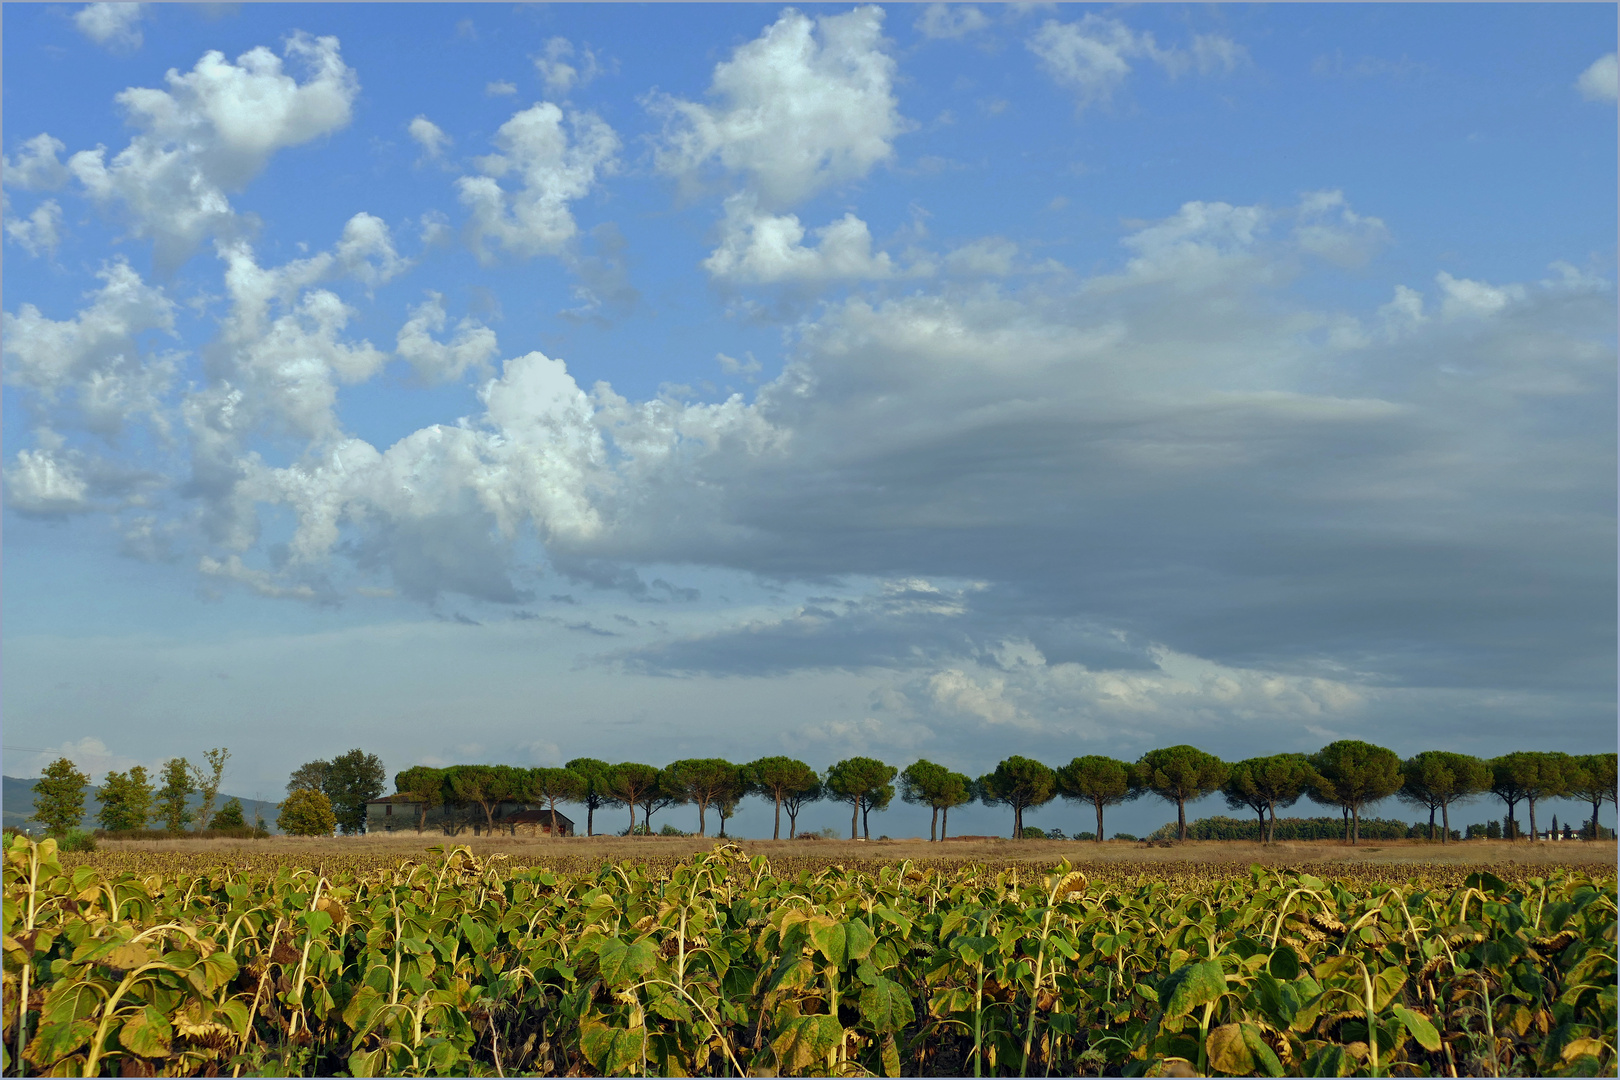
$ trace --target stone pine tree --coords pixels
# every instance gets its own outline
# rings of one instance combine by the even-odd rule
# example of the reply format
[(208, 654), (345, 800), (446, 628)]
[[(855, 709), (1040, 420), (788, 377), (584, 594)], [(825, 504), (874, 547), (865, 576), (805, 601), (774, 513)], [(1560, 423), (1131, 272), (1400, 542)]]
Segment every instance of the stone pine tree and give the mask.
[(1399, 790), (1403, 781), (1399, 758), (1390, 750), (1357, 740), (1337, 740), (1308, 759), (1317, 778), (1314, 789), (1349, 811), (1352, 823), (1351, 844), (1359, 843), (1359, 816), (1362, 809), (1392, 795)]
[(581, 776), (585, 782), (585, 789), (581, 800), (587, 809), (587, 836), (594, 835), (594, 812), (613, 800), (607, 786), (607, 779), (612, 767), (608, 763), (597, 759), (581, 757), (566, 762), (564, 767)]
[(728, 798), (735, 799), (744, 788), (743, 773), (739, 766), (720, 758), (682, 759), (672, 763), (666, 769), (669, 785), (679, 792), (685, 802), (697, 805), (699, 820), (699, 837), (706, 836), (706, 814), (709, 807)]
[(628, 807), (630, 818), (627, 835), (634, 836), (636, 831), (636, 808), (646, 798), (659, 789), (661, 769), (641, 763), (626, 762), (612, 766), (605, 777), (605, 788), (609, 801)]
[(805, 806), (822, 800), (828, 796), (819, 776), (812, 771), (810, 781), (802, 786), (794, 786), (784, 789), (780, 797), (780, 807), (788, 813), (790, 825), (789, 839), (793, 839), (797, 837), (796, 828), (797, 816)]
[(867, 757), (853, 757), (836, 763), (828, 769), (825, 786), (831, 798), (852, 805), (851, 840), (863, 834), (869, 840), (869, 814), (872, 809), (882, 810), (888, 806), (895, 793), (892, 782), (898, 772), (895, 768), (875, 759)]
[(445, 800), (444, 770), (428, 766), (414, 766), (395, 774), (396, 793), (412, 798), (417, 808), (417, 830), (420, 834), (425, 827), (427, 813), (433, 808), (442, 805)]
[(1177, 806), (1178, 838), (1184, 841), (1187, 837), (1185, 806), (1187, 802), (1196, 800), (1220, 790), (1228, 775), (1228, 767), (1218, 758), (1192, 746), (1184, 744), (1150, 751), (1139, 760), (1135, 770), (1138, 785)]
[(1000, 762), (993, 772), (980, 778), (978, 785), (983, 801), (988, 805), (1005, 805), (1013, 811), (1013, 839), (1023, 839), (1023, 818), (1025, 811), (1049, 803), (1056, 796), (1056, 774), (1051, 768), (1040, 762), (1023, 756), (1014, 755)]
[(645, 833), (651, 835), (651, 820), (654, 813), (672, 805), (684, 804), (687, 800), (684, 790), (673, 773), (667, 767), (657, 771), (657, 779), (654, 785), (644, 790), (639, 803), (643, 813), (642, 826)]
[(35, 817), (46, 826), (49, 833), (59, 837), (80, 826), (84, 814), (86, 798), (91, 781), (90, 776), (79, 771), (72, 760), (62, 756), (51, 763), (33, 786)]
[(134, 766), (126, 773), (109, 771), (101, 787), (99, 798), (101, 806), (96, 817), (100, 827), (109, 831), (124, 831), (144, 828), (152, 813), (153, 789), (144, 766)]
[[(1247, 808), (1256, 812), (1260, 819), (1262, 842), (1275, 843), (1276, 809), (1292, 806), (1305, 793), (1314, 777), (1308, 760), (1304, 754), (1286, 753), (1243, 760), (1232, 765), (1230, 773), (1222, 787), (1229, 809)], [(1269, 830), (1266, 819), (1268, 812), (1270, 816)]]
[(944, 785), (939, 793), (940, 821), (940, 840), (946, 840), (948, 835), (948, 812), (950, 808), (965, 805), (972, 802), (975, 797), (975, 784), (970, 776), (955, 771), (949, 773)]
[(585, 787), (585, 779), (568, 768), (543, 767), (528, 769), (529, 776), (528, 795), (538, 801), (549, 804), (551, 834), (554, 838), (560, 835), (557, 818), (556, 806), (558, 802), (576, 802), (582, 797)]
[(1434, 840), (1436, 811), (1441, 815), (1440, 838), (1442, 843), (1450, 842), (1449, 806), (1489, 790), (1491, 782), (1491, 769), (1485, 761), (1474, 756), (1446, 751), (1424, 751), (1401, 763), (1402, 786), (1396, 795), (1408, 804), (1425, 808), (1429, 811), (1429, 839)]
[[(804, 795), (820, 789), (820, 780), (814, 769), (804, 762), (784, 756), (772, 756), (756, 760), (745, 767), (750, 792), (773, 801), (775, 808), (773, 840), (780, 840), (780, 820), (785, 801), (799, 793), (801, 806)], [(797, 811), (796, 807), (790, 817), (790, 839)]]
[(1573, 761), (1569, 755), (1554, 752), (1521, 751), (1507, 754), (1493, 760), (1493, 780), (1500, 781), (1492, 787), (1505, 800), (1504, 790), (1513, 792), (1527, 804), (1530, 840), (1537, 837), (1536, 801), (1559, 796), (1567, 790), (1568, 782), (1565, 771), (1572, 771)]
[(1127, 762), (1100, 755), (1088, 755), (1075, 758), (1056, 772), (1057, 793), (1067, 800), (1092, 804), (1096, 814), (1096, 843), (1104, 840), (1104, 808), (1138, 797), (1142, 790), (1137, 784), (1132, 766)]
[(190, 763), (183, 757), (167, 759), (158, 776), (163, 783), (156, 793), (156, 815), (170, 833), (177, 834), (182, 832), (185, 825), (193, 820), (193, 814), (188, 805), (189, 798), (195, 791)]
[(920, 759), (899, 773), (899, 789), (902, 801), (912, 804), (928, 805), (931, 810), (930, 841), (937, 841), (941, 809), (947, 806), (952, 774), (946, 767), (924, 759)]
[(1573, 763), (1569, 771), (1568, 797), (1588, 802), (1592, 808), (1592, 817), (1590, 823), (1591, 836), (1594, 840), (1600, 836), (1599, 812), (1604, 801), (1617, 803), (1617, 756), (1615, 752), (1579, 756)]

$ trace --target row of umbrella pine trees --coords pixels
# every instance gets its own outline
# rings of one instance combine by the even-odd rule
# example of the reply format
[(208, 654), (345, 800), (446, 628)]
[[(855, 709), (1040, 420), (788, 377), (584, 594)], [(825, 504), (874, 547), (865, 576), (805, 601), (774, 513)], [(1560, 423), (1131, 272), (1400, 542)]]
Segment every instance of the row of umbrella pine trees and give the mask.
[(1186, 803), (1223, 793), (1230, 808), (1257, 813), (1265, 842), (1275, 841), (1276, 813), (1303, 798), (1343, 811), (1347, 841), (1357, 843), (1362, 811), (1392, 796), (1429, 811), (1430, 839), (1434, 838), (1438, 813), (1442, 843), (1450, 836), (1449, 812), (1452, 805), (1489, 793), (1505, 802), (1510, 829), (1519, 802), (1528, 806), (1531, 837), (1536, 836), (1536, 802), (1560, 796), (1590, 803), (1592, 836), (1599, 836), (1598, 813), (1603, 802), (1616, 802), (1616, 753), (1573, 755), (1555, 752), (1514, 752), (1489, 760), (1450, 751), (1425, 751), (1403, 761), (1391, 750), (1357, 740), (1339, 740), (1312, 754), (1286, 753), (1229, 762), (1187, 744), (1152, 750), (1133, 763), (1097, 755), (1081, 756), (1056, 769), (1027, 757), (1011, 756), (977, 779), (923, 759), (901, 770), (870, 757), (851, 757), (818, 772), (803, 761), (777, 755), (741, 765), (717, 758), (679, 760), (664, 767), (578, 758), (561, 767), (524, 768), (500, 765), (416, 766), (396, 774), (397, 791), (417, 803), (419, 830), (430, 807), (453, 805), (481, 808), (492, 829), (501, 803), (547, 804), (554, 816), (559, 803), (582, 804), (587, 810), (587, 834), (594, 834), (594, 812), (608, 805), (629, 809), (629, 833), (650, 832), (653, 813), (673, 805), (696, 805), (700, 835), (705, 835), (710, 809), (720, 818), (720, 836), (744, 796), (762, 797), (775, 803), (774, 839), (780, 838), (784, 810), (793, 839), (801, 809), (823, 799), (850, 805), (852, 839), (870, 836), (868, 814), (888, 808), (894, 797), (932, 809), (930, 839), (944, 839), (950, 808), (977, 802), (1011, 809), (1013, 838), (1023, 836), (1025, 812), (1060, 798), (1094, 807), (1100, 843), (1105, 809), (1148, 794), (1175, 804), (1179, 838), (1187, 839)]

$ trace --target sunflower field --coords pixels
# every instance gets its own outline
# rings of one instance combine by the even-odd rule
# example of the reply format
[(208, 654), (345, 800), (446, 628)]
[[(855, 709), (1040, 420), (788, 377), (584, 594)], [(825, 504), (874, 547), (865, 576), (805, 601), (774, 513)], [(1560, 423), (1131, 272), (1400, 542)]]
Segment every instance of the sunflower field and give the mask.
[(570, 870), (520, 865), (445, 845), (424, 861), (358, 868), (228, 865), (185, 871), (165, 862), (64, 866), (53, 842), (13, 837), (4, 855), (4, 1074), (144, 1076), (921, 1075), (1614, 1076), (1616, 1069), (1616, 879), (1566, 870), (1507, 880), (1480, 869), (1459, 880), (1326, 880), (1298, 870), (1159, 875), (1109, 867), (1089, 878), (1064, 864), (1048, 869), (893, 865), (779, 868), (728, 845), (668, 864), (625, 862)]

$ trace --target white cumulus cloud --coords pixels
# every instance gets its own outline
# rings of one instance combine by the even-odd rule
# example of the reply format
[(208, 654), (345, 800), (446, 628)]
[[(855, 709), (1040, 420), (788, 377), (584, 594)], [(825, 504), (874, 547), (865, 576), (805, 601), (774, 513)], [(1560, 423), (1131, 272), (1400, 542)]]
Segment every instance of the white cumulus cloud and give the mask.
[(283, 55), (308, 71), (303, 83), (283, 70), (283, 59), (262, 46), (241, 54), (233, 64), (217, 51), (210, 51), (185, 75), (171, 68), (166, 77), (168, 89), (130, 88), (116, 96), (138, 134), (108, 163), (105, 147), (74, 153), (67, 166), (93, 199), (104, 204), (121, 204), (131, 217), (134, 235), (154, 238), (159, 264), (172, 267), (183, 261), (205, 237), (232, 233), (236, 218), (226, 193), (245, 187), (276, 151), (327, 135), (348, 125), (359, 82), (354, 72), (343, 63), (337, 39), (297, 33), (288, 39)]
[(716, 65), (710, 89), (712, 105), (662, 97), (652, 105), (667, 121), (656, 159), (658, 167), (691, 189), (711, 162), (743, 178), (764, 209), (781, 210), (831, 186), (859, 179), (893, 155), (893, 140), (907, 128), (893, 90), (895, 62), (885, 50), (882, 9), (869, 5), (841, 15), (812, 18), (789, 9), (756, 40), (736, 49), (729, 60)]
[(1620, 64), (1615, 53), (1611, 53), (1593, 62), (1580, 76), (1577, 81), (1577, 86), (1583, 98), (1589, 101), (1613, 102), (1620, 98)]
[(65, 149), (65, 143), (43, 132), (24, 142), (15, 161), (8, 157), (3, 160), (4, 187), (34, 190), (54, 190), (61, 187), (69, 177), (68, 169), (56, 157)]
[(1047, 20), (1025, 44), (1055, 81), (1078, 92), (1078, 108), (1107, 102), (1132, 72), (1131, 59), (1147, 59), (1159, 65), (1173, 78), (1193, 69), (1202, 74), (1228, 73), (1249, 62), (1246, 48), (1220, 35), (1195, 35), (1191, 49), (1161, 48), (1150, 31), (1138, 33), (1116, 19), (1089, 13), (1075, 23)]
[(53, 199), (48, 199), (35, 208), (27, 217), (19, 219), (8, 215), (4, 228), (6, 237), (34, 256), (53, 256), (61, 240), (63, 215), (60, 205)]
[(441, 293), (429, 292), (427, 301), (409, 310), (410, 317), (398, 333), (396, 345), (398, 354), (408, 361), (423, 379), (432, 383), (458, 380), (466, 371), (484, 369), (499, 350), (495, 332), (473, 318), (463, 318), (457, 326), (455, 337), (448, 343), (438, 342), (432, 335), (443, 331), (447, 318)]
[(117, 3), (103, 2), (89, 4), (74, 14), (74, 25), (89, 39), (107, 48), (122, 51), (138, 49), (144, 41), (139, 24), (145, 14), (146, 5), (142, 3)]
[(873, 254), (871, 234), (865, 222), (851, 214), (814, 231), (815, 246), (804, 246), (806, 230), (796, 215), (774, 215), (759, 211), (749, 195), (735, 195), (727, 200), (721, 244), (702, 265), (715, 279), (748, 284), (801, 283), (888, 278), (896, 271), (888, 253)]
[[(566, 116), (560, 107), (545, 101), (516, 114), (499, 129), (494, 140), (499, 152), (476, 160), (481, 175), (460, 178), (457, 182), (459, 199), (471, 214), (470, 230), (472, 246), (482, 261), (492, 261), (497, 248), (523, 257), (561, 253), (578, 230), (569, 204), (589, 194), (599, 175), (613, 172), (621, 142), (612, 128), (592, 112), (569, 112)], [(501, 181), (510, 177), (517, 183), (503, 188)]]
[(407, 128), (410, 137), (421, 146), (428, 157), (434, 159), (441, 157), (444, 151), (453, 141), (442, 129), (424, 116), (419, 115), (411, 120)]
[(576, 87), (588, 85), (600, 73), (600, 66), (594, 52), (588, 48), (578, 49), (565, 37), (552, 37), (547, 41), (542, 53), (534, 58), (535, 66), (545, 85), (547, 93), (555, 97), (564, 97)]
[(930, 39), (959, 39), (983, 29), (989, 25), (989, 19), (972, 4), (930, 3), (916, 22), (916, 28), (923, 37)]

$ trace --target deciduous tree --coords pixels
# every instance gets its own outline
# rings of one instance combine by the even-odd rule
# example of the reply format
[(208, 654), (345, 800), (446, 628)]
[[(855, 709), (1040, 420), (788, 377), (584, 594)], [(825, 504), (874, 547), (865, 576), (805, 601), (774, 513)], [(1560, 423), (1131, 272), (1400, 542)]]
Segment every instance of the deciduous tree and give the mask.
[(153, 787), (143, 766), (134, 766), (126, 773), (110, 771), (103, 782), (99, 797), (101, 806), (97, 816), (101, 828), (112, 831), (143, 829), (152, 814)]
[(278, 828), (285, 834), (298, 836), (330, 836), (338, 826), (329, 798), (322, 792), (307, 788), (300, 788), (290, 793), (280, 806), (277, 822)]
[(1317, 776), (1313, 789), (1349, 811), (1352, 823), (1351, 844), (1359, 843), (1359, 816), (1362, 809), (1391, 795), (1400, 789), (1402, 782), (1400, 759), (1392, 751), (1358, 740), (1337, 740), (1310, 757), (1310, 764)]
[(898, 770), (870, 757), (854, 757), (837, 763), (829, 768), (824, 786), (834, 799), (849, 803), (852, 807), (852, 841), (861, 831), (869, 840), (869, 824), (866, 817), (872, 809), (882, 810), (888, 806), (895, 793), (892, 782)]
[(1023, 815), (1026, 810), (1050, 802), (1056, 795), (1056, 774), (1051, 768), (1040, 762), (1023, 756), (1014, 755), (1000, 762), (995, 771), (980, 778), (979, 785), (982, 800), (988, 805), (1005, 805), (1012, 809), (1014, 818), (1013, 839), (1021, 839), (1023, 834)]
[(192, 765), (191, 769), (193, 783), (203, 799), (196, 816), (197, 828), (201, 830), (209, 826), (222, 781), (225, 764), (231, 753), (225, 748), (215, 748), (203, 752), (208, 768)]
[(1098, 844), (1104, 840), (1104, 807), (1123, 803), (1138, 796), (1142, 790), (1136, 783), (1133, 767), (1127, 762), (1100, 755), (1088, 755), (1075, 758), (1056, 772), (1056, 791), (1067, 800), (1089, 802), (1095, 809), (1097, 823), (1095, 839)]
[[(802, 805), (809, 793), (820, 790), (820, 781), (815, 771), (805, 762), (783, 756), (771, 756), (754, 761), (745, 768), (751, 792), (773, 801), (775, 808), (773, 840), (780, 839), (780, 819), (785, 800), (798, 793), (798, 805)], [(797, 807), (790, 815), (790, 839), (792, 835), (792, 824), (796, 819)]]
[(385, 789), (386, 773), (382, 760), (377, 756), (356, 748), (331, 759), (324, 791), (330, 800), (340, 828), (347, 835), (364, 833), (367, 821), (367, 802), (381, 796)]
[(233, 797), (228, 799), (218, 813), (214, 814), (207, 827), (212, 830), (227, 829), (239, 829), (247, 827), (242, 804), (238, 798)]
[(166, 829), (172, 833), (180, 833), (186, 824), (193, 820), (193, 815), (188, 806), (188, 798), (195, 791), (189, 762), (183, 757), (169, 759), (165, 762), (160, 775), (164, 785), (157, 791), (157, 815), (164, 823)]
[(1220, 790), (1228, 775), (1228, 767), (1219, 759), (1192, 746), (1184, 744), (1147, 752), (1138, 762), (1135, 771), (1139, 786), (1175, 804), (1178, 812), (1178, 839), (1186, 840), (1185, 804)]
[(35, 816), (52, 835), (63, 836), (71, 829), (80, 827), (84, 812), (86, 797), (91, 780), (90, 776), (79, 771), (72, 760), (64, 756), (52, 762), (33, 786)]

